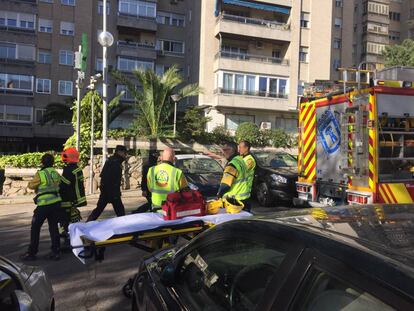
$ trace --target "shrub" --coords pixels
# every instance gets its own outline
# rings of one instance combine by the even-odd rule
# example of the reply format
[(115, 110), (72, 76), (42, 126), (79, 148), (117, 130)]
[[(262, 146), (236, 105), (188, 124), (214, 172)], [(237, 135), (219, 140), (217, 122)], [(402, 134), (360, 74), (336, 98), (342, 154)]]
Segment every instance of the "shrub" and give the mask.
[(234, 141), (234, 138), (229, 131), (224, 126), (220, 125), (220, 126), (215, 127), (211, 133), (208, 133), (208, 142), (211, 144), (221, 144), (225, 141)]
[[(41, 166), (41, 157), (46, 153), (40, 152), (34, 153), (29, 153), (18, 155), (14, 155), (2, 156), (0, 159), (0, 167), (5, 168), (3, 167), (26, 168), (35, 168)], [(63, 167), (63, 163), (61, 159), (60, 154), (56, 154), (55, 152), (47, 152), (54, 155), (55, 159), (55, 163), (54, 167), (60, 168)]]
[(250, 122), (244, 122), (239, 125), (235, 133), (236, 141), (239, 142), (243, 140), (249, 141), (252, 145), (253, 146), (258, 146), (260, 143), (260, 135), (261, 135), (259, 127), (254, 123)]
[(291, 140), (290, 135), (285, 132), (281, 129), (276, 129), (272, 130), (271, 140), (272, 142), (272, 146), (278, 148), (287, 148), (291, 147)]

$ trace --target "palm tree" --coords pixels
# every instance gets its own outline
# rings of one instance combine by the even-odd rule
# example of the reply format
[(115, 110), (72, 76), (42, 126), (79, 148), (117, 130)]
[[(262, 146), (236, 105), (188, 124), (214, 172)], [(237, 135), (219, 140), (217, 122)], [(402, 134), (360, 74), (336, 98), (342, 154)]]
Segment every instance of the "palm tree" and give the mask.
[(70, 99), (65, 100), (65, 104), (59, 103), (51, 103), (46, 106), (45, 111), (40, 121), (40, 125), (44, 125), (48, 123), (55, 125), (56, 123), (60, 123), (69, 122), (72, 120), (72, 115), (73, 113), (71, 107), (73, 104), (74, 98), (70, 98)]
[(165, 128), (165, 124), (171, 113), (172, 102), (171, 97), (172, 94), (178, 94), (181, 99), (192, 96), (197, 96), (200, 92), (200, 87), (196, 84), (188, 84), (181, 88), (178, 87), (183, 83), (183, 79), (179, 72), (178, 68), (174, 65), (167, 70), (162, 76), (157, 75), (153, 70), (135, 70), (133, 74), (140, 84), (141, 88), (137, 89), (134, 82), (120, 72), (113, 73), (113, 76), (120, 82), (125, 85), (134, 98), (139, 112), (138, 119), (138, 123), (147, 128), (151, 137), (158, 137)]

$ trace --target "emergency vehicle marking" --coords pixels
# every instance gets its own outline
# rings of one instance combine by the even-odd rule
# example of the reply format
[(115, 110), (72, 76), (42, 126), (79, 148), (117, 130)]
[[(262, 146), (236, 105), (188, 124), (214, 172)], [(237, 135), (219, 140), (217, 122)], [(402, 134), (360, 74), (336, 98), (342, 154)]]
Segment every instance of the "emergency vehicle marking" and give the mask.
[[(375, 139), (375, 132), (374, 127), (370, 127), (368, 133), (369, 139), (368, 156), (368, 161), (369, 159), (368, 168), (368, 179), (369, 187), (373, 193), (374, 197), (375, 197), (376, 190), (375, 173), (375, 155), (374, 151), (375, 149), (374, 145)], [(369, 120), (370, 120), (374, 121), (375, 119), (374, 102), (373, 104), (374, 96), (370, 95), (369, 102)]]
[(299, 170), (302, 174), (303, 178), (308, 181), (313, 181), (316, 176), (316, 112), (315, 105), (304, 104), (302, 107), (300, 116), (299, 117), (299, 121), (301, 132), (301, 136), (303, 137), (303, 141), (300, 141), (299, 146), (299, 166)]
[(378, 200), (382, 203), (413, 203), (414, 193), (414, 192), (409, 190), (405, 184), (400, 183), (398, 184), (380, 184), (379, 187), (380, 200)]
[(324, 149), (328, 154), (332, 154), (336, 152), (339, 148), (341, 143), (341, 132), (338, 120), (335, 116), (331, 110), (326, 110), (321, 116), (317, 123), (318, 135)]

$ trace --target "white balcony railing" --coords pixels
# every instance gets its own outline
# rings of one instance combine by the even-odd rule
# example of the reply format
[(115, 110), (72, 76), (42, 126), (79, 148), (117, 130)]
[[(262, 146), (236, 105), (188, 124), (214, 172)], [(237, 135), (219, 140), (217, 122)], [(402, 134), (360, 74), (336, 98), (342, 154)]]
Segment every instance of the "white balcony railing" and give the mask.
[(272, 21), (263, 19), (259, 19), (241, 16), (233, 15), (223, 12), (218, 17), (218, 21), (222, 20), (226, 20), (239, 23), (255, 25), (265, 27), (277, 29), (282, 30), (289, 30), (290, 26), (289, 25), (285, 23), (281, 23), (276, 21)]

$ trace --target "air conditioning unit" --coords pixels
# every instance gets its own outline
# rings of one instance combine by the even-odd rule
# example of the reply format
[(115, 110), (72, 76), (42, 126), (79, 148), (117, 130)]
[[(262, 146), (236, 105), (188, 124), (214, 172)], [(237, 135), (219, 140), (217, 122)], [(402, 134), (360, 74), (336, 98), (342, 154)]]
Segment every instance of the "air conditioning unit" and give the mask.
[(260, 127), (260, 129), (267, 130), (272, 128), (271, 122), (261, 122)]
[(256, 41), (256, 49), (263, 49), (264, 47), (264, 45), (262, 41)]

